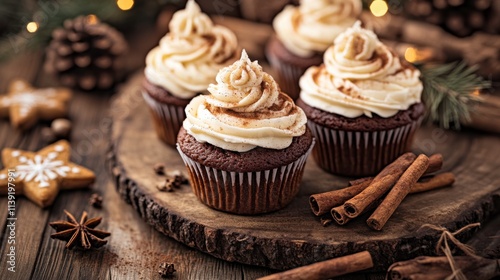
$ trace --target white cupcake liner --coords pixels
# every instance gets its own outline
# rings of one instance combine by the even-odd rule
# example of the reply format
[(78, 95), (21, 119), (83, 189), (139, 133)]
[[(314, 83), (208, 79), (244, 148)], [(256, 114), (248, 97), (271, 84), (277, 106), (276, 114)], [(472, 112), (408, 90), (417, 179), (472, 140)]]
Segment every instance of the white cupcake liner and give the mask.
[(177, 140), (177, 135), (179, 131), (182, 126), (183, 122), (186, 117), (184, 107), (175, 105), (165, 104), (159, 102), (154, 99), (146, 92), (142, 92), (143, 97), (147, 104), (150, 109), (154, 122), (155, 129), (159, 138), (166, 143), (170, 145), (175, 147)]
[(313, 157), (319, 166), (330, 173), (347, 176), (363, 176), (374, 175), (409, 149), (415, 132), (420, 125), (422, 118), (403, 126), (387, 130), (366, 132), (338, 130), (324, 127), (310, 120), (308, 121), (308, 125), (317, 141), (313, 151)]
[(177, 148), (188, 170), (191, 180), (191, 185), (195, 194), (203, 203), (212, 208), (231, 213), (249, 215), (265, 213), (281, 209), (291, 202), (298, 192), (303, 173), (306, 160), (314, 145), (314, 141), (306, 153), (290, 164), (274, 169), (251, 172), (233, 172), (205, 166), (193, 160), (183, 153), (178, 144)]

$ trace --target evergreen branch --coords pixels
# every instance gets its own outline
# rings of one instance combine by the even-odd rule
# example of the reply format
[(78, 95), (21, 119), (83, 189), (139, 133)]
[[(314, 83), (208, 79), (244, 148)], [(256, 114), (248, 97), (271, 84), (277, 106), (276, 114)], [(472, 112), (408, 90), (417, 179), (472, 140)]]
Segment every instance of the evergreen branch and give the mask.
[[(121, 11), (114, 0), (73, 0), (60, 5), (56, 2), (42, 1), (35, 5), (36, 11), (29, 11), (25, 10), (21, 7), (18, 8), (19, 11), (14, 15), (20, 18), (9, 25), (13, 27), (8, 30), (4, 30), (4, 35), (0, 40), (0, 61), (13, 56), (25, 50), (43, 48), (50, 42), (52, 31), (57, 28), (61, 27), (66, 19), (72, 19), (81, 15), (85, 15), (94, 14), (103, 21), (123, 31), (129, 29), (139, 22), (152, 21), (156, 18), (156, 14), (159, 10), (159, 1), (137, 1), (132, 9), (128, 11)], [(26, 29), (26, 24), (30, 21), (36, 21), (36, 14), (42, 15), (44, 20), (38, 23), (40, 28), (34, 33), (28, 33)], [(4, 9), (0, 9), (0, 16), (9, 12)], [(15, 0), (6, 0), (14, 6)], [(50, 5), (49, 9), (41, 5)]]
[(460, 129), (460, 121), (470, 121), (470, 105), (475, 102), (482, 102), (473, 92), (491, 88), (491, 82), (484, 79), (476, 74), (477, 66), (468, 67), (465, 62), (454, 62), (449, 64), (429, 66), (420, 66), (422, 74), (421, 78), (424, 86), (422, 99), (427, 108), (426, 117), (428, 121), (435, 122), (445, 129), (453, 128), (454, 129)]

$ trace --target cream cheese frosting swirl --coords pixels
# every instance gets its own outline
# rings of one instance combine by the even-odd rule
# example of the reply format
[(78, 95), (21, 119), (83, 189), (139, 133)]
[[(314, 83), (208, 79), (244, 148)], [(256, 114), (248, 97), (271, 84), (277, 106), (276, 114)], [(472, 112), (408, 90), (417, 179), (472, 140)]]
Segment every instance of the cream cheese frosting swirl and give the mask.
[(324, 52), (330, 45), (333, 40), (342, 32), (354, 24), (362, 9), (362, 4), (360, 0), (302, 0), (299, 7), (290, 5), (285, 7), (283, 11), (276, 16), (273, 22), (273, 26), (279, 39), (289, 51), (300, 57), (309, 57), (318, 52)]
[(191, 98), (201, 92), (206, 92), (206, 88), (214, 79), (220, 68), (231, 63), (236, 59), (237, 51), (237, 43), (236, 36), (227, 28), (220, 26), (214, 26), (209, 17), (203, 13), (194, 0), (189, 0), (185, 9), (175, 13), (169, 24), (170, 32), (161, 39), (159, 45), (150, 51), (147, 56), (145, 74), (149, 82), (164, 88), (176, 97), (186, 99)]
[(338, 36), (333, 45), (324, 53), (324, 65), (309, 68), (300, 80), (301, 94), (300, 98), (307, 104), (325, 111), (352, 118), (364, 115), (371, 117), (373, 112), (382, 117), (390, 117), (394, 115), (400, 110), (406, 110), (413, 104), (421, 102), (422, 83), (419, 79), (420, 71), (409, 65), (402, 65), (397, 55), (379, 41), (377, 37), (372, 31), (361, 28), (358, 21), (354, 26)]
[(215, 146), (228, 150), (240, 152), (248, 151), (256, 147), (260, 147), (272, 149), (283, 149), (289, 146), (292, 142), (293, 137), (300, 136), (305, 133), (307, 119), (304, 113), (286, 94), (282, 93), (274, 79), (264, 71), (257, 61), (251, 62), (244, 50), (240, 60), (220, 70), (216, 78), (217, 84), (211, 84), (208, 89), (211, 95), (201, 95), (192, 99), (185, 109), (187, 117), (182, 126), (199, 142), (207, 142)]

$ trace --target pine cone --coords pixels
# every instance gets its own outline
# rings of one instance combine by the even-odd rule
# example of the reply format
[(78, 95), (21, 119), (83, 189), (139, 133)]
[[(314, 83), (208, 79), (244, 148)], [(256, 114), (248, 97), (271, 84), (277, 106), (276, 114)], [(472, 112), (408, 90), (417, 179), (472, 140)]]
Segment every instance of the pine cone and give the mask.
[(119, 76), (119, 58), (127, 49), (126, 42), (121, 33), (109, 25), (102, 23), (93, 15), (81, 16), (64, 22), (64, 27), (55, 29), (52, 34), (52, 40), (46, 50), (46, 59), (44, 67), (46, 71), (55, 75), (59, 78), (60, 83), (66, 86), (78, 88), (85, 90), (102, 89), (108, 89), (114, 85)]
[(499, 29), (495, 20), (496, 16), (496, 7), (495, 0), (414, 0), (408, 2), (405, 8), (405, 12), (413, 18), (421, 19), (440, 26), (445, 30), (457, 36), (465, 37), (470, 35), (476, 31), (481, 31), (495, 34)]

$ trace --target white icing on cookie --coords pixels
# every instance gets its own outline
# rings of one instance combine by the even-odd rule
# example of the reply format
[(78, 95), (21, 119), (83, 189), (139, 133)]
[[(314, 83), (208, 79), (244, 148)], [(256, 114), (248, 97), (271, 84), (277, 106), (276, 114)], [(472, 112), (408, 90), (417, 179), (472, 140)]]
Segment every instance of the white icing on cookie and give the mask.
[(19, 151), (15, 150), (17, 151), (12, 151), (11, 155), (14, 157), (16, 157), (20, 156), (21, 152), (20, 154), (20, 151)]
[(63, 152), (65, 150), (63, 146), (59, 145), (58, 145), (54, 147), (54, 150), (58, 152)]
[(56, 152), (52, 152), (50, 153), (46, 156), (50, 159), (55, 159), (58, 155), (58, 153)]
[(55, 97), (55, 90), (52, 89), (50, 90), (34, 92), (24, 92), (2, 98), (2, 105), (5, 106), (20, 105), (20, 115), (26, 114), (34, 107), (41, 104), (48, 106), (53, 106), (57, 104), (54, 99), (50, 99)]
[(50, 181), (55, 179), (59, 177), (66, 177), (67, 173), (71, 171), (70, 167), (64, 165), (64, 162), (59, 160), (55, 161), (48, 157), (43, 157), (39, 155), (35, 155), (34, 159), (30, 159), (26, 160), (26, 164), (18, 165), (16, 168), (19, 178), (25, 182), (29, 182), (33, 181), (39, 183), (39, 187), (46, 187), (50, 186)]

